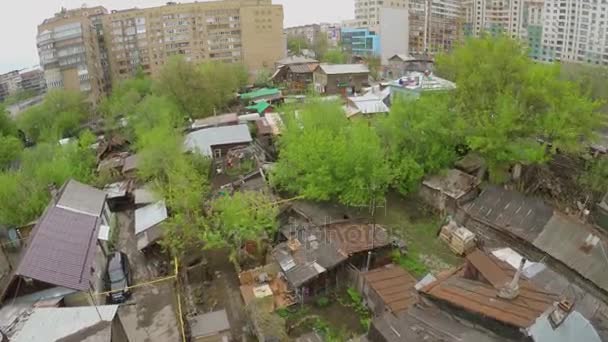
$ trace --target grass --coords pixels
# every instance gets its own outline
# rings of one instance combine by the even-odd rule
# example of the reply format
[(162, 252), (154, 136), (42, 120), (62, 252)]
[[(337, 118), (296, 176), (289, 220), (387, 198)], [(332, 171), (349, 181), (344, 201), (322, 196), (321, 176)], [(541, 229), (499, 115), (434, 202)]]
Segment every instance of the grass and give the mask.
[(386, 227), (392, 235), (398, 236), (405, 241), (408, 249), (408, 254), (403, 256), (394, 254), (394, 261), (409, 271), (415, 276), (420, 278), (430, 271), (435, 272), (460, 264), (461, 258), (452, 253), (449, 247), (437, 238), (437, 233), (442, 224), (442, 219), (421, 202), (419, 198), (411, 196), (405, 198), (393, 192), (386, 197), (388, 202), (386, 210), (379, 210), (376, 219), (378, 223)]

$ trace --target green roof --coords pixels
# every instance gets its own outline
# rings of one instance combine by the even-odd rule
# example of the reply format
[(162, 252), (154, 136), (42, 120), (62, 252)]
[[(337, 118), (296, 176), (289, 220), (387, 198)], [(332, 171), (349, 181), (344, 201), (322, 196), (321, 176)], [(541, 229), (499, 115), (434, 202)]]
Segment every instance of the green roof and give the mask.
[(255, 111), (259, 114), (261, 114), (265, 112), (271, 105), (265, 101), (261, 101), (257, 103), (256, 104), (245, 107), (247, 110), (251, 110)]
[(246, 100), (251, 100), (260, 97), (270, 96), (274, 95), (278, 95), (280, 94), (280, 90), (276, 88), (262, 88), (252, 92), (241, 94), (241, 99)]

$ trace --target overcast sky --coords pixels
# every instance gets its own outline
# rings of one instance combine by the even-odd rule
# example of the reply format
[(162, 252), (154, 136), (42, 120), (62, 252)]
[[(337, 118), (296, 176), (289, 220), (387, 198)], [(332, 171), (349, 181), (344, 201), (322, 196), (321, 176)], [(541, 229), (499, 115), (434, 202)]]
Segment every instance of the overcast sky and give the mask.
[[(44, 19), (50, 17), (62, 7), (71, 8), (81, 7), (83, 0), (0, 0), (0, 45), (2, 49), (0, 53), (0, 74), (16, 69), (31, 67), (39, 63), (35, 41), (37, 26)], [(285, 27), (323, 22), (336, 22), (354, 17), (354, 0), (273, 0), (273, 4), (284, 4)], [(169, 0), (99, 0), (86, 2), (89, 7), (103, 5), (109, 10), (136, 7), (146, 7), (162, 5)], [(183, 0), (178, 2), (191, 2)]]

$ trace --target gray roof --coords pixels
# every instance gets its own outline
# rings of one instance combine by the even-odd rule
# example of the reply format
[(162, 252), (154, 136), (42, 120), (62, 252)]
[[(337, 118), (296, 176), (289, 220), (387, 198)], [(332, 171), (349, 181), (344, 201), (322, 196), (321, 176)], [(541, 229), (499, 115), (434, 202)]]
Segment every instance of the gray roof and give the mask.
[(488, 332), (476, 329), (470, 324), (465, 324), (444, 314), (434, 307), (412, 307), (407, 311), (394, 315), (391, 313), (387, 313), (380, 317), (375, 318), (372, 323), (372, 330), (383, 337), (382, 341), (391, 342), (417, 342), (421, 341), (430, 342), (460, 342), (464, 341), (469, 342), (491, 342), (508, 341)]
[(230, 330), (230, 325), (228, 319), (227, 314), (225, 310), (221, 310), (219, 311), (211, 312), (206, 314), (198, 315), (191, 318), (190, 321), (191, 334), (194, 339), (207, 336), (211, 336)]
[(161, 198), (151, 189), (152, 185), (146, 185), (145, 187), (139, 188), (134, 191), (134, 202), (136, 205), (153, 203), (159, 201)]
[(304, 64), (309, 63), (318, 63), (318, 61), (314, 59), (309, 58), (302, 56), (290, 56), (285, 58), (284, 58), (276, 62), (276, 64), (281, 65)]
[(135, 234), (137, 235), (159, 224), (168, 218), (167, 208), (164, 201), (160, 201), (135, 210)]
[(479, 197), (465, 206), (465, 210), (474, 217), (482, 219), (500, 227), (526, 240), (531, 241), (540, 233), (553, 214), (553, 209), (543, 202), (541, 199), (527, 196), (515, 191), (506, 190), (500, 187), (494, 186), (489, 186), (482, 191)]
[(477, 178), (456, 169), (450, 169), (444, 174), (440, 174), (427, 177), (423, 182), (424, 185), (432, 189), (439, 191), (452, 198), (458, 199), (465, 195), (478, 186), (481, 182)]
[(396, 54), (394, 55), (387, 60), (392, 60), (397, 58), (405, 62), (406, 61), (411, 61), (416, 60), (416, 58), (412, 56), (405, 54)]
[(544, 315), (536, 321), (536, 323), (528, 329), (529, 333), (535, 342), (570, 342), (574, 341), (597, 342), (602, 342), (597, 332), (586, 318), (577, 311), (572, 311), (558, 327), (554, 329), (548, 318), (548, 313)]
[(138, 157), (136, 154), (132, 154), (125, 158), (122, 170), (123, 173), (131, 171), (137, 169), (138, 161)]
[(604, 237), (599, 233), (595, 232), (592, 228), (562, 214), (556, 213), (547, 223), (544, 229), (533, 242), (534, 246), (567, 265), (567, 266), (595, 284), (604, 290), (608, 292), (608, 272), (606, 272), (608, 265), (607, 252), (608, 254), (608, 244)]
[(367, 66), (362, 64), (320, 64), (318, 69), (322, 70), (325, 74), (331, 75), (338, 74), (362, 74), (370, 72)]
[(194, 129), (204, 128), (214, 126), (221, 126), (234, 124), (238, 124), (239, 120), (237, 113), (227, 113), (219, 115), (196, 120), (192, 123), (191, 128)]
[[(82, 334), (86, 329), (96, 326), (100, 327), (98, 323), (111, 322), (117, 314), (118, 305), (103, 305), (98, 307), (89, 306), (62, 308), (38, 308), (33, 311), (21, 329), (14, 334), (12, 341), (19, 342), (75, 341), (76, 334), (80, 333), (78, 341), (101, 342), (110, 342), (110, 336), (96, 329), (89, 330), (88, 336)], [(108, 325), (104, 325), (103, 330), (111, 328)]]
[(90, 269), (94, 259), (99, 228), (101, 220), (97, 217), (56, 207), (50, 207), (39, 220), (31, 234), (30, 240), (24, 255), (17, 269), (16, 274), (22, 276), (31, 278), (54, 285), (79, 290), (89, 290)]
[(105, 202), (106, 194), (105, 192), (88, 185), (70, 179), (62, 188), (59, 199), (55, 206), (72, 211), (78, 212), (93, 216), (100, 216)]
[(212, 155), (212, 147), (221, 145), (240, 144), (248, 144), (252, 142), (252, 138), (247, 125), (245, 123), (240, 125), (227, 126), (219, 127), (215, 127), (204, 129), (190, 133), (186, 136), (185, 145), (186, 150), (192, 152), (199, 150), (203, 155), (211, 157)]

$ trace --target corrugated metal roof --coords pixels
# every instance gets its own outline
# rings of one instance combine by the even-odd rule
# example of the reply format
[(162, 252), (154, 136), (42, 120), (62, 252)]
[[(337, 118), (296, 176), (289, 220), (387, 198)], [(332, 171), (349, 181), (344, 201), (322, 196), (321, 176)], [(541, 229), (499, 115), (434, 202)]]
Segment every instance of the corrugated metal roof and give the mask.
[(103, 191), (82, 183), (70, 179), (63, 187), (60, 194), (59, 199), (56, 206), (69, 210), (83, 213), (94, 216), (100, 216), (105, 203), (106, 193)]
[(319, 64), (317, 63), (309, 63), (305, 64), (301, 64), (291, 65), (289, 67), (289, 71), (293, 73), (311, 73), (316, 69)]
[(365, 114), (388, 113), (389, 109), (386, 105), (381, 98), (376, 95), (367, 93), (369, 94), (361, 96), (348, 98), (350, 107), (354, 107), (351, 116), (355, 114)]
[(318, 61), (314, 59), (309, 58), (302, 56), (291, 56), (284, 58), (276, 62), (279, 65), (290, 65), (295, 64), (314, 63), (318, 63)]
[(326, 74), (330, 75), (339, 74), (362, 74), (370, 72), (367, 66), (362, 64), (321, 64), (317, 67), (321, 70)]
[(185, 146), (188, 151), (193, 152), (198, 151), (204, 155), (211, 157), (212, 153), (211, 147), (216, 146), (234, 144), (248, 144), (252, 142), (252, 138), (247, 125), (245, 123), (240, 125), (227, 126), (219, 127), (215, 127), (204, 129), (190, 133), (186, 137), (185, 142)]
[(466, 205), (465, 210), (474, 217), (482, 219), (506, 230), (530, 242), (534, 240), (543, 229), (553, 214), (553, 209), (546, 204), (540, 199), (526, 196), (514, 191), (506, 190), (500, 187), (494, 186), (489, 186), (483, 190), (479, 196), (473, 201)]
[(465, 277), (465, 270), (464, 266), (458, 269), (452, 274), (442, 277), (420, 290), (433, 298), (448, 302), (457, 307), (479, 315), (492, 318), (500, 322), (519, 328), (528, 328), (547, 310), (559, 299), (558, 295), (546, 292), (537, 287), (531, 282), (524, 278), (520, 279), (519, 288), (519, 295), (514, 299), (508, 300), (498, 297), (498, 288), (482, 280), (492, 278), (497, 281), (496, 273), (500, 273), (501, 279), (512, 279), (516, 271), (508, 264), (483, 253), (475, 258), (491, 258), (485, 264), (495, 264), (500, 270), (496, 269), (492, 266), (487, 268), (477, 269), (483, 278), (472, 279)]
[(385, 267), (377, 269), (364, 273), (363, 276), (368, 285), (377, 293), (384, 303), (394, 314), (408, 309), (409, 307), (417, 302), (417, 295), (414, 287), (416, 283), (416, 279), (400, 267), (393, 265), (390, 267)]
[(561, 214), (556, 213), (547, 223), (544, 229), (533, 242), (534, 246), (545, 252), (554, 258), (562, 262), (572, 269), (604, 290), (608, 291), (608, 272), (605, 271), (608, 267), (608, 261), (606, 258), (608, 251), (608, 244), (605, 238), (591, 228), (573, 219)]
[(162, 222), (168, 218), (167, 209), (164, 201), (160, 201), (135, 210), (135, 234), (137, 235), (157, 225)]
[(94, 307), (90, 306), (62, 308), (41, 308), (35, 309), (21, 329), (15, 333), (12, 340), (18, 342), (43, 342), (60, 340), (101, 322), (111, 322), (117, 314), (118, 305), (103, 305)]
[(94, 259), (96, 242), (98, 235), (100, 218), (56, 207), (50, 207), (38, 222), (31, 235), (31, 239), (23, 258), (18, 266), (16, 274), (22, 276), (31, 278), (54, 285), (80, 290), (89, 290), (90, 269)]
[(237, 113), (227, 113), (202, 119), (196, 119), (192, 125), (192, 128), (195, 129), (209, 127), (218, 125), (219, 126), (234, 124), (238, 124), (239, 121)]
[(259, 98), (268, 97), (280, 96), (281, 95), (281, 91), (277, 88), (261, 88), (248, 93), (240, 94), (240, 98), (244, 100), (251, 100), (253, 101)]
[(160, 200), (161, 198), (150, 189), (152, 185), (147, 185), (142, 188), (137, 188), (139, 189), (134, 190), (134, 203), (137, 205), (147, 204), (156, 202)]
[(382, 226), (369, 224), (360, 224), (348, 222), (330, 224), (326, 227), (327, 235), (332, 243), (343, 252), (349, 255), (386, 246), (391, 242), (386, 231)]

